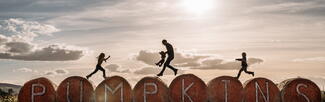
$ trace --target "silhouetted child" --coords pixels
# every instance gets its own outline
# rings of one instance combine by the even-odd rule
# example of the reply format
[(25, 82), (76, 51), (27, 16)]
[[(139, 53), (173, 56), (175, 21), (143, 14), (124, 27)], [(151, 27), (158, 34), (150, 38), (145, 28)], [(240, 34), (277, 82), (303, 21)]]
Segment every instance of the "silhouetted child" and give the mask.
[(110, 57), (109, 55), (106, 59), (105, 56), (105, 54), (103, 53), (99, 53), (101, 54), (97, 57), (98, 59), (98, 64), (97, 62), (96, 68), (92, 73), (86, 76), (87, 80), (88, 79), (99, 70), (103, 72), (103, 76), (105, 80), (106, 79), (106, 75), (105, 70), (101, 65), (103, 62), (104, 60), (106, 62)]
[(159, 52), (159, 53), (161, 56), (161, 60), (157, 63), (155, 64), (160, 67), (161, 67), (164, 62), (166, 57), (166, 53), (163, 51)]
[(239, 72), (237, 76), (237, 80), (240, 76), (242, 71), (246, 72), (244, 73), (252, 74), (252, 76), (254, 76), (254, 72), (248, 71), (247, 70), (248, 65), (247, 62), (246, 54), (244, 51), (242, 54), (242, 58), (240, 59), (236, 59), (237, 61), (241, 61), (241, 65), (242, 67)]

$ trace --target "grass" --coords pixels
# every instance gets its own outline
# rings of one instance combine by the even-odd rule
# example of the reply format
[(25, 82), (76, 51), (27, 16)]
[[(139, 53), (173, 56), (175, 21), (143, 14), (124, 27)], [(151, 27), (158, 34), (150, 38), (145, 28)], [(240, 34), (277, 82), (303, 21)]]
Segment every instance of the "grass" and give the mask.
[(325, 91), (322, 91), (322, 102), (325, 102)]
[(0, 102), (18, 102), (18, 99), (17, 98), (19, 97), (15, 96), (7, 96), (1, 97), (0, 95)]

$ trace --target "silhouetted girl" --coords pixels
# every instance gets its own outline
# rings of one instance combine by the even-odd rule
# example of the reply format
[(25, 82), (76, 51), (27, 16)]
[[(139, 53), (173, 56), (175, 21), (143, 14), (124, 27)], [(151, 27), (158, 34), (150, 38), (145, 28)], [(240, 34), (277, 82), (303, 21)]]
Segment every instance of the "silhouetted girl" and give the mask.
[(109, 55), (106, 59), (105, 56), (105, 54), (104, 53), (100, 53), (100, 55), (96, 58), (98, 58), (98, 62), (96, 66), (96, 69), (90, 74), (85, 77), (88, 79), (99, 70), (100, 70), (104, 73), (103, 74), (104, 79), (106, 79), (106, 75), (105, 70), (101, 65), (104, 60), (106, 62), (110, 57)]

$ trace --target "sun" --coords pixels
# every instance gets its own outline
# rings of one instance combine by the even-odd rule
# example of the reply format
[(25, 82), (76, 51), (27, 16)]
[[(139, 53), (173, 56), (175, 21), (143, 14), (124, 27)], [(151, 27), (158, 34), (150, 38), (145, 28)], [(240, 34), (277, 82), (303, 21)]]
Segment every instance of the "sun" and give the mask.
[(207, 11), (212, 9), (214, 6), (214, 0), (183, 0), (181, 4), (183, 8), (184, 8), (188, 11), (194, 13), (200, 14), (201, 13), (207, 12)]

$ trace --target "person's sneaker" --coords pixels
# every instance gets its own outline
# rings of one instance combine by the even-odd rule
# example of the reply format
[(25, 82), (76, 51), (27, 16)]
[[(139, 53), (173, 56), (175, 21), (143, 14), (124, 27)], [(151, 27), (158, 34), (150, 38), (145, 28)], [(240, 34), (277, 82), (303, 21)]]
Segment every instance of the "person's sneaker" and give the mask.
[(158, 63), (154, 63), (158, 66), (160, 64)]
[(158, 74), (156, 75), (158, 76), (162, 76), (164, 75), (160, 73)]
[(103, 76), (104, 79), (107, 79), (109, 77)]
[(254, 71), (252, 74), (253, 78), (254, 76)]
[(89, 79), (89, 76), (86, 76), (86, 79)]
[(178, 69), (175, 69), (174, 72), (175, 77), (176, 76), (178, 71)]
[(234, 77), (237, 79), (239, 79), (239, 77)]

